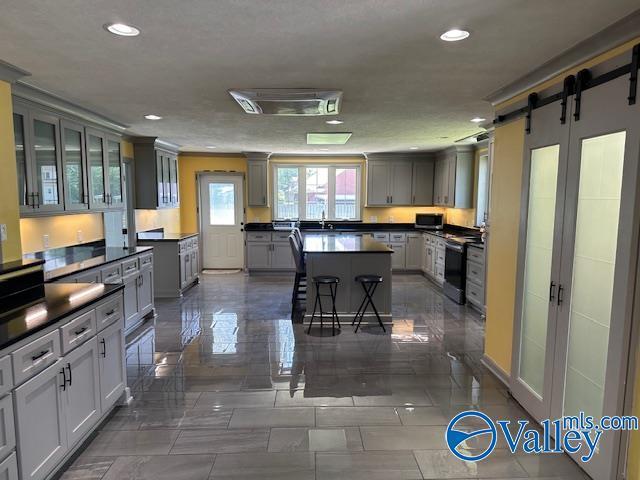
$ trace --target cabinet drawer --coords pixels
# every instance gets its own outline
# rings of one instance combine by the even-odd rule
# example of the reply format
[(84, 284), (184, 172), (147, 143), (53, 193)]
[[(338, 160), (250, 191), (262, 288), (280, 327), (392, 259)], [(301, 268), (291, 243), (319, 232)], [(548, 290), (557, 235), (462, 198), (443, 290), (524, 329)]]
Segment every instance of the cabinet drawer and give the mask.
[(474, 262), (468, 261), (467, 264), (467, 279), (481, 286), (484, 284), (484, 267), (481, 265)]
[(77, 283), (88, 283), (90, 284), (101, 283), (101, 279), (100, 272), (96, 270), (97, 271), (91, 271), (77, 276), (73, 279)]
[(437, 248), (441, 249), (445, 249), (446, 248), (446, 244), (445, 240), (439, 237), (437, 237), (436, 240), (436, 244)]
[(246, 236), (248, 242), (270, 242), (271, 240), (271, 232), (247, 232), (247, 238)]
[(115, 265), (109, 266), (101, 269), (101, 282), (107, 284), (116, 284), (121, 283), (122, 277), (122, 272), (120, 263)]
[(14, 380), (16, 385), (20, 384), (56, 361), (60, 356), (60, 348), (59, 333), (57, 329), (18, 349), (11, 354), (13, 363)]
[(482, 265), (484, 264), (484, 249), (479, 248), (477, 247), (469, 246), (468, 249), (467, 255), (469, 260), (471, 260)]
[(432, 245), (432, 237), (429, 235), (425, 234), (424, 236), (424, 240), (426, 245)]
[(406, 234), (404, 233), (390, 233), (389, 236), (390, 242), (399, 243), (407, 242), (406, 241)]
[(139, 259), (136, 258), (122, 262), (122, 276), (125, 277), (132, 274), (136, 273), (138, 270), (138, 260)]
[(139, 257), (139, 261), (140, 269), (150, 266), (153, 264), (153, 254), (148, 254)]
[(435, 270), (435, 275), (436, 279), (440, 282), (444, 282), (444, 265), (442, 264), (436, 264), (434, 268)]
[(484, 306), (484, 289), (472, 282), (467, 281), (466, 286), (466, 294), (467, 300), (480, 306)]
[(191, 237), (190, 244), (191, 248), (198, 248), (199, 241), (197, 236), (192, 238)]
[(117, 297), (106, 302), (96, 307), (97, 330), (100, 331), (109, 325), (122, 318), (123, 314), (123, 309), (122, 298), (119, 294)]
[[(0, 400), (0, 458), (6, 457), (14, 448), (16, 444), (13, 405), (13, 395), (8, 395)], [(2, 471), (0, 468), (0, 480), (6, 478), (2, 476)]]
[(288, 238), (291, 233), (289, 232), (273, 232), (271, 238), (273, 242), (288, 242)]
[(84, 313), (60, 328), (61, 334), (61, 344), (62, 352), (64, 355), (97, 333), (96, 310), (91, 310), (91, 311)]
[(389, 233), (387, 232), (374, 232), (373, 234), (373, 238), (377, 241), (384, 242), (389, 242)]
[(437, 249), (436, 247), (436, 263), (443, 265), (444, 265), (445, 261), (445, 249), (443, 248), (438, 247)]
[(11, 355), (6, 355), (0, 359), (0, 396), (4, 395), (12, 389), (14, 384), (13, 379), (11, 360)]
[(18, 480), (17, 460), (15, 451), (10, 456), (0, 463), (0, 479), (5, 480)]

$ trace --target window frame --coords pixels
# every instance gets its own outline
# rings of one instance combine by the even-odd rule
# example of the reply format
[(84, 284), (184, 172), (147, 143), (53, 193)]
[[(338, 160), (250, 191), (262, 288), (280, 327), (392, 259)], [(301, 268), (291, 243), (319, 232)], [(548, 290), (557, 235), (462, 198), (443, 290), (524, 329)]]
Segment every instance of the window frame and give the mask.
[[(301, 221), (320, 221), (320, 219), (306, 219), (306, 168), (328, 168), (328, 206), (325, 219), (329, 221), (360, 221), (362, 218), (362, 204), (361, 200), (362, 186), (362, 165), (355, 163), (334, 164), (320, 163), (299, 164), (293, 163), (279, 163), (273, 162), (271, 171), (273, 190), (273, 207), (272, 214), (273, 220), (285, 220), (286, 218), (279, 216), (278, 207), (278, 185), (277, 174), (278, 168), (298, 168), (298, 219)], [(356, 192), (355, 196), (356, 216), (352, 218), (336, 218), (335, 214), (336, 210), (336, 200), (335, 196), (336, 188), (336, 169), (354, 169), (356, 172)]]

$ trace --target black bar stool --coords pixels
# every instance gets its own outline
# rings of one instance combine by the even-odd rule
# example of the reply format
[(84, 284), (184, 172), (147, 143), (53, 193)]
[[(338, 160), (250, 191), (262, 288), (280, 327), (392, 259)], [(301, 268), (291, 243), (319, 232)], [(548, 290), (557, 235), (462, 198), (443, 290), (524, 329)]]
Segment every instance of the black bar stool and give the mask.
[[(332, 335), (335, 335), (335, 325), (336, 320), (339, 328), (341, 327), (335, 304), (337, 289), (340, 279), (335, 276), (322, 275), (313, 277), (315, 288), (316, 296), (314, 304), (314, 308), (307, 333), (310, 333), (312, 324), (316, 313), (316, 309), (319, 307), (321, 330), (323, 327), (323, 313), (330, 313), (328, 312), (323, 312), (321, 297), (323, 296), (331, 298), (332, 304), (331, 317), (332, 315)], [(320, 294), (320, 288), (322, 285), (329, 285), (329, 293)]]
[[(357, 321), (358, 321), (355, 332), (357, 332), (365, 313), (366, 309), (370, 304), (373, 309), (380, 325), (385, 333), (386, 330), (372, 298), (379, 284), (383, 283), (383, 277), (378, 275), (360, 275), (355, 277), (355, 281), (360, 283), (362, 285), (365, 295), (352, 322), (352, 326)], [(358, 322), (359, 315), (360, 317)]]

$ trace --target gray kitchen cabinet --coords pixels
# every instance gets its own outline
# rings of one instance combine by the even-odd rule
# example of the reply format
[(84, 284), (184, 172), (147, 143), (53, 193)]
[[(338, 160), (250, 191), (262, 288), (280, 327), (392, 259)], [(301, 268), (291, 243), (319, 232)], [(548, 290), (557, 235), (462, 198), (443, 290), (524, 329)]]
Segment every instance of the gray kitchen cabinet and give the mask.
[[(0, 459), (3, 459), (9, 455), (11, 451), (15, 448), (16, 442), (13, 405), (13, 399), (12, 395), (5, 395), (0, 401)], [(2, 479), (2, 470), (0, 467), (0, 479)]]
[(485, 261), (484, 248), (474, 245), (470, 245), (467, 250), (466, 277), (466, 299), (469, 304), (481, 312), (485, 313)]
[(89, 204), (91, 209), (105, 209), (108, 204), (108, 193), (106, 190), (106, 169), (105, 165), (106, 147), (106, 136), (102, 132), (91, 129), (86, 129), (85, 134), (88, 165)]
[(100, 403), (102, 411), (106, 411), (113, 406), (123, 392), (126, 385), (125, 354), (124, 327), (122, 321), (118, 321), (103, 330), (97, 336), (99, 376), (100, 382)]
[(82, 439), (100, 419), (101, 415), (100, 390), (100, 381), (98, 363), (98, 346), (95, 336), (88, 341), (65, 356), (63, 366), (66, 370), (66, 386), (63, 392), (63, 400), (65, 404), (66, 431), (68, 444), (73, 445)]
[(248, 206), (254, 206), (265, 207), (269, 205), (268, 190), (268, 160), (266, 156), (257, 157), (252, 155), (248, 155), (247, 168), (247, 172)]
[(61, 145), (65, 211), (84, 211), (89, 209), (88, 168), (86, 153), (86, 147), (84, 127), (80, 124), (62, 119), (60, 122), (61, 136)]
[[(140, 264), (141, 271), (145, 266), (151, 269), (153, 277), (153, 282), (148, 280), (149, 273), (143, 275), (139, 288), (150, 288), (155, 297), (173, 298), (182, 296), (183, 291), (199, 281), (200, 269), (200, 259), (198, 235), (185, 236), (170, 240), (138, 239), (138, 246), (154, 246), (154, 259), (162, 258), (161, 262), (141, 257)], [(146, 266), (144, 262), (150, 262)]]
[(108, 193), (107, 202), (108, 209), (122, 209), (124, 205), (124, 200), (123, 163), (121, 149), (120, 138), (108, 135), (106, 137), (106, 169), (107, 174), (106, 185)]
[(154, 307), (153, 294), (153, 283), (154, 279), (152, 267), (145, 267), (141, 269), (138, 279), (137, 288), (136, 290), (139, 315), (144, 316), (151, 312)]
[(139, 310), (138, 297), (139, 274), (133, 273), (123, 278), (124, 290), (124, 306), (123, 306), (125, 321), (125, 328), (128, 330), (130, 326), (137, 322)]
[(22, 216), (36, 216), (58, 212), (64, 210), (64, 194), (62, 168), (62, 158), (60, 140), (60, 125), (59, 118), (29, 105), (19, 102), (14, 102), (14, 136), (16, 152), (16, 163), (18, 175), (18, 191), (20, 208)]
[(158, 140), (157, 137), (135, 137), (132, 142), (134, 147), (135, 191), (135, 207), (139, 209), (152, 209), (175, 208), (179, 207), (179, 171), (177, 155), (179, 146)]
[(404, 270), (406, 267), (406, 245), (403, 243), (391, 243), (387, 246), (393, 250), (391, 262), (392, 269), (399, 270)]
[(66, 429), (63, 383), (64, 379), (63, 374), (64, 360), (60, 359), (46, 369), (35, 376), (15, 390), (15, 411), (16, 427), (20, 445), (26, 447), (18, 449), (21, 478), (25, 480), (43, 480), (50, 472), (64, 457), (68, 447)]
[(271, 265), (271, 243), (261, 242), (247, 242), (247, 265), (249, 269), (268, 269)]
[(271, 267), (275, 269), (295, 269), (295, 266), (291, 249), (289, 242), (275, 242), (272, 244), (271, 261)]
[(411, 161), (399, 160), (373, 160), (368, 163), (367, 180), (368, 184), (367, 193), (367, 205), (410, 205), (412, 202), (412, 193), (410, 187), (412, 183), (413, 167)]
[(11, 455), (1, 462), (0, 463), (0, 480), (19, 480), (17, 464), (17, 459), (16, 454), (14, 451)]
[(73, 281), (76, 283), (90, 283), (92, 284), (97, 283), (101, 283), (101, 278), (99, 270), (91, 270), (91, 271), (76, 275), (73, 279), (67, 281)]
[(406, 237), (406, 264), (405, 266), (407, 270), (421, 270), (422, 266), (423, 248), (423, 236), (419, 233), (409, 233)]
[(434, 170), (435, 162), (433, 158), (427, 158), (422, 160), (416, 160), (413, 162), (412, 183), (412, 205), (421, 206), (429, 206), (434, 204)]
[(471, 148), (455, 147), (438, 153), (435, 163), (434, 180), (434, 203), (439, 206), (459, 208), (473, 208), (473, 200), (474, 154)]

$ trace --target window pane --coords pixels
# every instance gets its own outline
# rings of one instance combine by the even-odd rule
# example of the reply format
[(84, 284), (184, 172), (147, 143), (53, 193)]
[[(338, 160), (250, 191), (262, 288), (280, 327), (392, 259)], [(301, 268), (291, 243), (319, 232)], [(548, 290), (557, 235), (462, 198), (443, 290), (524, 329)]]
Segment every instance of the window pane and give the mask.
[(335, 218), (340, 219), (352, 219), (357, 217), (357, 207), (356, 203), (357, 187), (357, 168), (335, 168)]
[(323, 213), (326, 219), (328, 216), (328, 168), (314, 168), (306, 168), (306, 219), (322, 219)]
[(277, 176), (276, 180), (277, 186), (277, 195), (276, 214), (277, 218), (286, 219), (284, 218), (295, 219), (299, 218), (298, 207), (298, 167), (279, 167), (277, 170)]
[(210, 216), (210, 225), (235, 225), (235, 185), (232, 183), (209, 183), (209, 190)]

